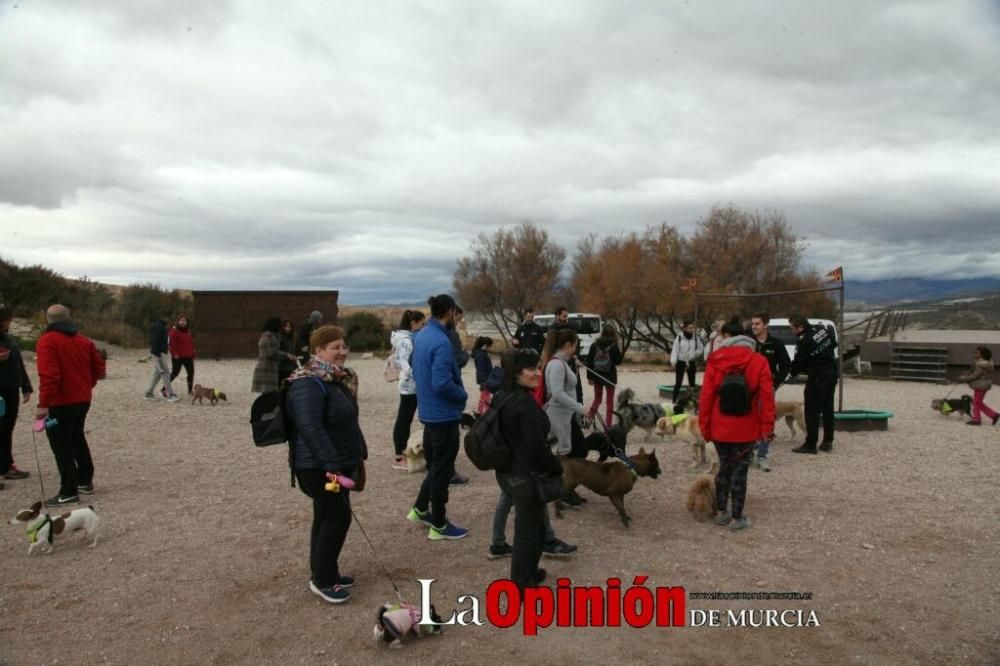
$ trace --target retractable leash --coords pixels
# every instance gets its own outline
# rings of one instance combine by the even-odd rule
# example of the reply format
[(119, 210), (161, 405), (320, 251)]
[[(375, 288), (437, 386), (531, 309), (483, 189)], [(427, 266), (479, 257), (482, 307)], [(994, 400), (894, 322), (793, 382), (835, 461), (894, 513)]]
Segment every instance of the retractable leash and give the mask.
[(378, 554), (373, 544), (362, 525), (352, 507), (351, 512), (354, 520), (373, 553), (373, 557), (378, 564), (386, 578), (388, 579), (400, 602), (404, 606), (410, 607), (403, 599), (401, 592), (386, 568), (378, 556)]

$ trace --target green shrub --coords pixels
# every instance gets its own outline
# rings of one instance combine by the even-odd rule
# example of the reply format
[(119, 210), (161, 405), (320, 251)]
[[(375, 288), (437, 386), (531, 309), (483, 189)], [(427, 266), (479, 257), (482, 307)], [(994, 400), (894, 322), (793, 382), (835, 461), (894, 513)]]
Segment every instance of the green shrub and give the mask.
[(359, 312), (348, 316), (340, 318), (338, 323), (344, 329), (348, 346), (355, 352), (369, 352), (378, 351), (388, 348), (389, 333), (385, 325), (378, 316), (369, 312)]
[(124, 289), (120, 306), (122, 321), (138, 330), (145, 331), (153, 321), (165, 312), (175, 313), (191, 309), (191, 299), (183, 297), (178, 290), (168, 291), (154, 284), (146, 283), (130, 285)]
[(15, 337), (16, 342), (22, 351), (36, 351), (37, 338), (33, 338)]

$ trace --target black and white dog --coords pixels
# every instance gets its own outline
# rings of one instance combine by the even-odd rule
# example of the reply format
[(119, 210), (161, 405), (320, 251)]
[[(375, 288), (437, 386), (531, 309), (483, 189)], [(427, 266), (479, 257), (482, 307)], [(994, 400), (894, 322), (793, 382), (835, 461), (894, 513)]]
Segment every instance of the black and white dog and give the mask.
[(932, 409), (939, 412), (943, 415), (947, 416), (953, 413), (964, 414), (971, 417), (972, 397), (966, 394), (957, 399), (933, 399), (931, 405)]
[(617, 408), (616, 413), (620, 423), (626, 434), (636, 427), (645, 430), (647, 442), (656, 428), (659, 419), (676, 414), (688, 412), (691, 406), (686, 398), (681, 398), (675, 406), (669, 403), (641, 403), (635, 401), (635, 394), (632, 388), (626, 388), (617, 396)]

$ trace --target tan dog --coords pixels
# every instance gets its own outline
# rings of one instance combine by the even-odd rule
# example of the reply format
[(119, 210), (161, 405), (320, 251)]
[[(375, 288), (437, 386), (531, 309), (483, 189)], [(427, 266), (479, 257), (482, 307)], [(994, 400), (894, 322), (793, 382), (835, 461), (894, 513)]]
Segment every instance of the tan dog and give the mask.
[(198, 384), (194, 386), (192, 394), (192, 405), (197, 400), (199, 404), (203, 404), (203, 399), (209, 399), (210, 403), (214, 406), (220, 401), (228, 401), (225, 393), (213, 388), (205, 388)]
[(699, 476), (694, 482), (688, 492), (687, 499), (687, 510), (700, 522), (705, 522), (711, 519), (716, 513), (716, 495), (715, 476), (718, 470), (718, 463), (713, 463), (709, 473)]
[[(655, 479), (661, 472), (654, 450), (647, 454), (641, 447), (639, 453), (629, 457), (635, 468), (634, 474), (622, 461), (617, 460), (601, 463), (583, 459), (562, 458), (563, 474), (563, 487), (570, 493), (579, 485), (583, 485), (594, 493), (608, 497), (618, 512), (625, 527), (629, 527), (630, 518), (625, 511), (623, 499), (632, 489), (638, 477), (649, 477)], [(562, 502), (556, 501), (556, 515), (562, 517)]]
[(797, 435), (794, 426), (796, 423), (802, 432), (806, 431), (804, 416), (804, 406), (802, 402), (786, 401), (777, 401), (775, 404), (775, 420), (776, 422), (783, 418), (790, 430), (793, 438)]
[(426, 470), (426, 463), (424, 455), (423, 438), (423, 430), (421, 429), (411, 435), (403, 452), (406, 462), (408, 473), (414, 473)]
[(686, 417), (675, 424), (673, 417), (664, 417), (658, 420), (656, 425), (657, 433), (662, 436), (671, 433), (692, 446), (693, 466), (707, 464), (706, 447), (706, 442), (701, 432), (697, 416), (689, 413)]

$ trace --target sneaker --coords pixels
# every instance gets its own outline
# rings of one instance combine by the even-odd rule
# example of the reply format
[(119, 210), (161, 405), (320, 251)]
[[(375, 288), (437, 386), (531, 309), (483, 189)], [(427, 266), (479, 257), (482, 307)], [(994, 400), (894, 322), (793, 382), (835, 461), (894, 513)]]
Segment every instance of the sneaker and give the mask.
[(731, 520), (731, 514), (727, 511), (728, 512), (721, 513), (715, 516), (714, 520), (715, 524), (722, 526), (727, 525)]
[(45, 507), (57, 507), (72, 504), (79, 504), (79, 495), (76, 494), (72, 495), (65, 495), (59, 494), (45, 500)]
[(86, 495), (90, 495), (94, 494), (94, 488), (93, 484), (84, 484), (78, 486), (78, 493)]
[(833, 442), (822, 442), (818, 447), (820, 451), (831, 452), (833, 448)]
[(468, 529), (459, 527), (454, 525), (447, 521), (444, 526), (439, 528), (431, 526), (428, 533), (428, 539), (433, 540), (455, 540), (463, 538), (468, 535)]
[(809, 454), (817, 454), (816, 446), (810, 447), (804, 444), (802, 446), (792, 449), (792, 453)]
[(336, 585), (324, 588), (320, 588), (312, 581), (310, 581), (309, 588), (312, 592), (328, 603), (336, 604), (346, 602), (351, 596), (349, 592), (340, 585)]
[(469, 482), (469, 478), (463, 475), (456, 472), (454, 476), (449, 480), (449, 485), (461, 485), (465, 484)]
[(767, 458), (758, 458), (757, 465), (760, 470), (766, 472), (770, 472), (771, 470)]
[(543, 555), (549, 557), (561, 558), (568, 557), (577, 550), (577, 546), (576, 546), (557, 539), (545, 544), (543, 548)]
[(155, 401), (159, 399), (152, 393), (147, 393), (144, 395), (144, 399), (146, 400)]
[(421, 511), (414, 507), (413, 506), (407, 515), (408, 520), (415, 523), (420, 523), (427, 526), (432, 527), (432, 524), (430, 520), (428, 511)]
[(488, 558), (490, 560), (496, 560), (511, 556), (512, 554), (512, 547), (506, 543), (498, 545), (491, 545), (489, 549)]
[(403, 470), (408, 470), (405, 457), (399, 456), (401, 457), (395, 457), (392, 464), (392, 469)]
[(980, 426), (982, 422), (978, 421), (968, 421), (967, 420), (966, 425), (975, 426)]
[(27, 478), (31, 475), (29, 472), (21, 470), (13, 464), (9, 468), (8, 472), (3, 475), (3, 478), (9, 480), (15, 480)]
[(536, 572), (534, 583), (537, 586), (544, 582), (546, 578), (547, 574), (546, 570), (542, 568), (538, 568)]
[(1000, 421), (1000, 413), (997, 413), (992, 419), (992, 423), (995, 427)]
[(745, 517), (740, 517), (742, 518), (735, 519), (729, 526), (730, 531), (739, 531), (747, 529), (751, 526), (751, 522), (749, 518)]
[(580, 506), (584, 503), (582, 498), (574, 492), (570, 492), (572, 493), (568, 493), (561, 498), (562, 502), (570, 506), (575, 508)]
[(351, 588), (354, 584), (354, 578), (349, 576), (342, 575), (338, 577), (337, 586), (344, 589)]
[(180, 401), (181, 399), (178, 395), (174, 394), (171, 394), (168, 398), (167, 396), (167, 401), (172, 403)]
[(751, 457), (751, 467), (759, 469), (760, 465), (760, 458), (755, 454), (754, 453)]

